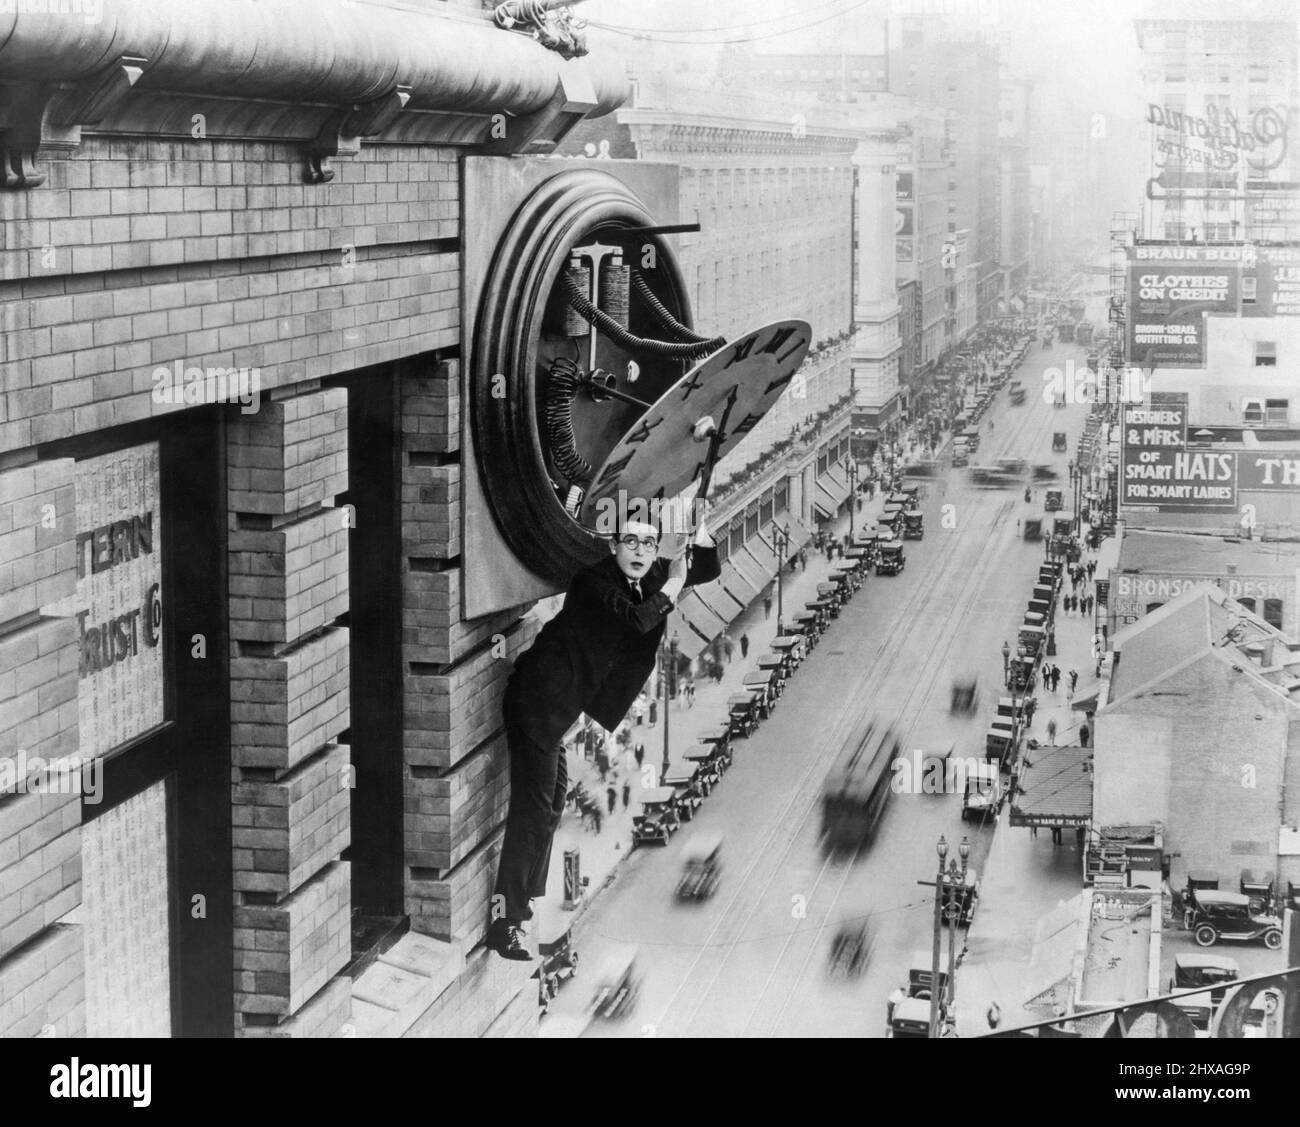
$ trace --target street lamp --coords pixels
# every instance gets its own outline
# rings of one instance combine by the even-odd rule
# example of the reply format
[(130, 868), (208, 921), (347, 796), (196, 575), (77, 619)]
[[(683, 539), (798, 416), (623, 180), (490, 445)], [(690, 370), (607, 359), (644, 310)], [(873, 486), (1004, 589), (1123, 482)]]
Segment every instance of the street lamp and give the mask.
[(849, 532), (851, 543), (854, 536), (854, 514), (858, 500), (857, 496), (858, 468), (856, 458), (851, 456), (847, 464), (847, 473), (850, 486), (849, 508), (850, 524)]
[(1010, 643), (1004, 640), (1001, 650), (1004, 663), (1004, 687), (1009, 683), (1009, 663), (1011, 654)]
[(785, 557), (789, 549), (789, 531), (774, 523), (772, 527), (774, 544), (776, 548), (778, 561), (777, 584), (778, 606), (778, 617), (777, 636), (784, 636), (783, 615), (783, 578)]
[(666, 639), (665, 662), (665, 674), (663, 678), (664, 697), (663, 716), (664, 721), (663, 740), (663, 752), (661, 770), (661, 781), (669, 771), (670, 710), (669, 706), (677, 675), (677, 660), (679, 640), (679, 634), (675, 631), (670, 639)]
[[(971, 845), (965, 836), (959, 846), (960, 866), (955, 858), (948, 861), (945, 869), (949, 846), (942, 834), (935, 847), (940, 861), (935, 884), (936, 891), (933, 943), (930, 1019), (930, 1038), (940, 1036), (940, 968), (943, 918), (946, 910), (950, 927), (948, 970), (948, 997), (945, 1010), (950, 1015), (955, 993), (955, 960), (956, 922), (959, 914), (957, 894), (964, 884)], [(946, 894), (950, 883), (954, 893), (950, 902)]]

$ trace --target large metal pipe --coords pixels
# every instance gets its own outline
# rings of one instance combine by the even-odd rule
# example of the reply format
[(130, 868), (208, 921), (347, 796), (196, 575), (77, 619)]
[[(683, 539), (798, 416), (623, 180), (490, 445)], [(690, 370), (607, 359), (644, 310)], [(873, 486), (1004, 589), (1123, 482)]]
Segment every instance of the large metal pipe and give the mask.
[(410, 109), (525, 114), (542, 108), (554, 94), (561, 73), (581, 73), (591, 80), (599, 102), (593, 116), (613, 111), (626, 99), (626, 71), (620, 59), (600, 54), (567, 61), (525, 35), (499, 29), (487, 19), (437, 10), (413, 10), (360, 0), (44, 0), (52, 14), (34, 14), (27, 0), (0, 5), (0, 74), (9, 82), (77, 82), (130, 55), (148, 61), (135, 90), (320, 104), (343, 105), (379, 97), (400, 83), (411, 88)]

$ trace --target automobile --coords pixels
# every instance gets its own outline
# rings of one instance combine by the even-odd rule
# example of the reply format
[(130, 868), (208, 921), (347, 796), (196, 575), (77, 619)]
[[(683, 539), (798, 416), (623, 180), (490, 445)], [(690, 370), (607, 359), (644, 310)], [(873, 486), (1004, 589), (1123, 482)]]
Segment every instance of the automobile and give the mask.
[(851, 977), (860, 973), (866, 963), (869, 951), (868, 934), (865, 920), (846, 923), (840, 927), (833, 938), (831, 947), (829, 969), (832, 974), (839, 974)]
[(1199, 952), (1176, 954), (1174, 961), (1174, 973), (1169, 982), (1169, 992), (1208, 986), (1213, 1006), (1217, 1007), (1222, 1001), (1229, 984), (1239, 978), (1239, 964), (1231, 957)]
[(721, 836), (714, 834), (697, 834), (687, 842), (683, 855), (683, 870), (676, 889), (678, 899), (700, 900), (709, 898), (715, 890), (721, 871), (720, 851), (721, 847)]
[(1028, 464), (1025, 459), (1016, 457), (1001, 457), (996, 460), (995, 466), (1004, 472), (1018, 476), (1025, 474), (1028, 468)]
[(938, 475), (940, 471), (940, 463), (934, 459), (920, 459), (903, 465), (902, 472), (903, 477), (933, 477)]
[(1055, 512), (1060, 511), (1063, 507), (1063, 491), (1058, 489), (1049, 489), (1045, 491), (1045, 499), (1044, 506), (1047, 512)]
[(1260, 939), (1269, 950), (1279, 950), (1282, 944), (1281, 921), (1278, 917), (1251, 912), (1250, 898), (1244, 894), (1225, 891), (1200, 889), (1191, 892), (1185, 901), (1186, 920), (1198, 946), (1209, 947), (1222, 940), (1249, 942)]
[(532, 976), (538, 980), (539, 1005), (543, 1016), (548, 1011), (550, 1002), (556, 995), (561, 985), (575, 975), (579, 960), (578, 952), (572, 947), (571, 928), (565, 928), (560, 934), (552, 939), (539, 941), (540, 964)]
[(954, 680), (951, 690), (950, 712), (972, 714), (978, 709), (978, 677), (969, 675)]
[(1026, 390), (1022, 382), (1018, 380), (1010, 382), (1009, 391), (1010, 402), (1014, 405), (1024, 405), (1026, 397)]
[(969, 465), (969, 452), (967, 448), (964, 444), (959, 445), (954, 444), (952, 451), (952, 463), (953, 467), (958, 468)]
[(877, 575), (895, 575), (900, 573), (905, 565), (905, 555), (902, 541), (893, 539), (881, 542), (879, 550), (880, 554), (876, 570)]
[(1052, 449), (1055, 452), (1063, 452), (1067, 450), (1067, 436), (1065, 432), (1053, 432)]
[(1035, 464), (1032, 468), (1032, 476), (1035, 481), (1043, 481), (1056, 480), (1059, 476), (1059, 472), (1055, 467), (1045, 464)]
[(1002, 796), (1001, 777), (997, 763), (985, 761), (976, 765), (973, 771), (967, 773), (961, 815), (962, 821), (986, 819), (996, 812)]
[(589, 1008), (597, 1018), (612, 1019), (622, 1017), (635, 1007), (641, 989), (642, 977), (638, 967), (638, 948), (632, 945), (620, 945), (611, 951), (600, 965), (595, 977), (596, 987)]
[(924, 538), (923, 514), (919, 512), (906, 512), (904, 516), (904, 523), (903, 538), (919, 540)]
[(1043, 519), (1040, 515), (1034, 517), (1026, 518), (1023, 523), (1023, 539), (1028, 540), (1036, 541), (1042, 539), (1043, 531)]

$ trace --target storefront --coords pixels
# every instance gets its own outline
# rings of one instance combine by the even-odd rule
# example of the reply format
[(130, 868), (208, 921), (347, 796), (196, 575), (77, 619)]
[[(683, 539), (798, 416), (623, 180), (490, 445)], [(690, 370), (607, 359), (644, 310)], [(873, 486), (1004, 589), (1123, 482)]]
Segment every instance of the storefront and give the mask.
[(86, 1036), (226, 1036), (231, 1026), (232, 910), (230, 804), (230, 712), (226, 617), (224, 425), (217, 410), (206, 409), (37, 448), (38, 461), (72, 459), (75, 491), (75, 593), (41, 608), (44, 616), (70, 618), (76, 625), (75, 751), (82, 763), (79, 903), (60, 922), (80, 925), (83, 936)]

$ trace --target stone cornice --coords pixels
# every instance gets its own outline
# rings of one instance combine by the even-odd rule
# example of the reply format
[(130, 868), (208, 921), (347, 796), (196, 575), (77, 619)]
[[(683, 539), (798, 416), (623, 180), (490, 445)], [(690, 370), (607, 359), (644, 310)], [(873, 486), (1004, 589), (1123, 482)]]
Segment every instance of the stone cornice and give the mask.
[(303, 141), (320, 157), (354, 150), (360, 138), (419, 144), (482, 144), (502, 152), (546, 152), (580, 118), (608, 113), (623, 103), (627, 93), (626, 68), (612, 55), (594, 55), (568, 61), (528, 37), (454, 10), (403, 8), (344, 0), (107, 0), (94, 23), (81, 14), (32, 15), (23, 3), (0, 5), (0, 174), (8, 188), (39, 184), (33, 160), (38, 149), (77, 147), (82, 128), (113, 134)]

